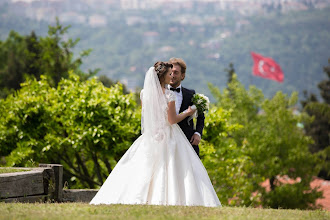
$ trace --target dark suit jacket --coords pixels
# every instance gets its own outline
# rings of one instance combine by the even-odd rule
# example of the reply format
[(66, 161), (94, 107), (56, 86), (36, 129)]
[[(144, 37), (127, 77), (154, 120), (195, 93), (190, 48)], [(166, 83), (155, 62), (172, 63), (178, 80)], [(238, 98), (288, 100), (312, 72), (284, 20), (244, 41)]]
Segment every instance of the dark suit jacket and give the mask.
[[(196, 131), (202, 135), (202, 133), (204, 126), (204, 122), (205, 118), (204, 114), (202, 114), (197, 117), (197, 119), (196, 130), (194, 130), (192, 121), (190, 121), (190, 125), (188, 125), (188, 119), (189, 117), (186, 118), (177, 124), (179, 125), (189, 141), (195, 132)], [(191, 100), (195, 92), (194, 90), (190, 90), (183, 87), (181, 87), (182, 89), (182, 94), (183, 98), (181, 106), (179, 112), (180, 113), (187, 109), (188, 109), (188, 107), (193, 105), (192, 101)], [(196, 153), (199, 154), (199, 152)]]

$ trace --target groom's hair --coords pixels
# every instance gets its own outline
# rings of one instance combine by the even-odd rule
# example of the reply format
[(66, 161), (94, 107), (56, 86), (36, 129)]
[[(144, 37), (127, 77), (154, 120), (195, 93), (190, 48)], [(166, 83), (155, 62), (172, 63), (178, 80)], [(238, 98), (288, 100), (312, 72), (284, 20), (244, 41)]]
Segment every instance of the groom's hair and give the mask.
[(177, 58), (173, 57), (171, 59), (170, 57), (169, 63), (174, 64), (176, 64), (180, 66), (181, 68), (181, 73), (184, 74), (186, 73), (186, 67), (187, 69), (185, 61), (181, 58)]

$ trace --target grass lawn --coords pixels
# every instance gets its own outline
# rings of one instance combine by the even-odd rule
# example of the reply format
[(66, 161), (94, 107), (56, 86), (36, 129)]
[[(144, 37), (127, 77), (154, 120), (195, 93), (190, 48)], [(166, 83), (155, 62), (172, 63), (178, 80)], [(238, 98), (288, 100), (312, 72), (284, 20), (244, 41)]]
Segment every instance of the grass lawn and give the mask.
[(0, 203), (0, 219), (58, 219), (62, 220), (67, 219), (73, 220), (88, 219), (173, 219), (235, 219), (239, 220), (244, 219), (311, 219), (330, 219), (330, 212), (319, 210), (312, 211), (294, 210), (283, 210), (250, 208), (230, 207), (215, 208), (199, 207), (165, 206), (130, 205), (102, 205), (96, 206), (83, 203), (37, 203), (33, 204), (13, 203)]
[(26, 171), (30, 171), (32, 169), (23, 169), (8, 167), (0, 167), (0, 174), (7, 173), (22, 172)]

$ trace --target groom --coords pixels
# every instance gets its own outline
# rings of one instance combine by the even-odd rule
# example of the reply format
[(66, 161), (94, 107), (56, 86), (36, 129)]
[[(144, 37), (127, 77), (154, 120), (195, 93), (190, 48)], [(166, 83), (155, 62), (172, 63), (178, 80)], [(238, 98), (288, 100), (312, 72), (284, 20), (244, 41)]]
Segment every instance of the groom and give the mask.
[[(193, 105), (191, 100), (196, 91), (188, 89), (182, 87), (181, 82), (184, 80), (186, 71), (186, 65), (184, 61), (180, 58), (172, 58), (168, 61), (173, 65), (170, 84), (169, 88), (174, 91), (176, 95), (176, 99), (175, 103), (176, 107), (176, 113), (178, 114), (182, 112), (188, 108), (188, 107)], [(194, 130), (193, 123), (192, 119), (189, 126), (188, 121), (188, 117), (178, 123), (178, 124), (184, 133), (199, 157), (199, 149), (198, 145), (201, 141), (201, 137), (204, 126), (204, 118), (205, 120), (204, 114), (197, 116), (196, 130)]]

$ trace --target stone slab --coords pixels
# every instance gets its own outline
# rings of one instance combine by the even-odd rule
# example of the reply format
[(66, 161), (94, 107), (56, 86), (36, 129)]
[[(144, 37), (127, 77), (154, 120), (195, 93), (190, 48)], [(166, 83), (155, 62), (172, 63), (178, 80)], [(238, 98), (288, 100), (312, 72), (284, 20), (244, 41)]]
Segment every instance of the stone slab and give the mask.
[(88, 203), (91, 201), (98, 191), (99, 190), (93, 189), (66, 189), (64, 190), (63, 191), (63, 202), (79, 202)]

